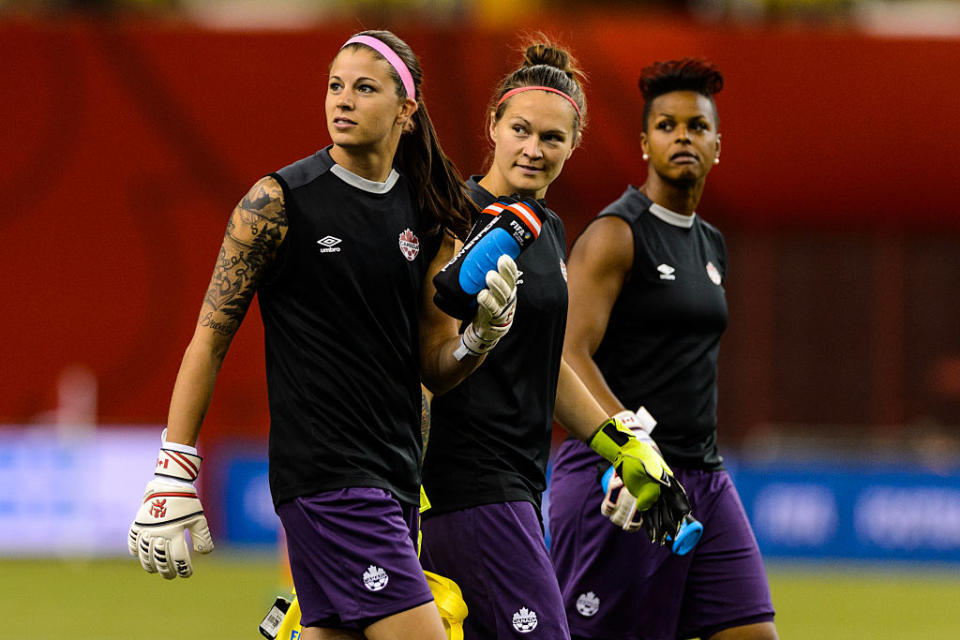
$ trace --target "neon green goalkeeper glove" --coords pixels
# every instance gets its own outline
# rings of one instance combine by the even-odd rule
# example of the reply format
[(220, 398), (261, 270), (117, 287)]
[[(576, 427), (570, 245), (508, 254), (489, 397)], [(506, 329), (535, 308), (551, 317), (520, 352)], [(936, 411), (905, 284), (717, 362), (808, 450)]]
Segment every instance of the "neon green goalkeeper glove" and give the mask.
[[(636, 531), (642, 526), (649, 540), (662, 546), (671, 538), (676, 540), (681, 526), (692, 509), (683, 487), (661, 457), (661, 465), (669, 476), (670, 483), (660, 487), (660, 495), (653, 505), (637, 519), (638, 502), (611, 467), (603, 477), (602, 482), (606, 493), (601, 508), (601, 513), (610, 518), (612, 522), (628, 532)], [(611, 418), (624, 427), (628, 427), (641, 444), (649, 445), (658, 457), (662, 454), (649, 433), (656, 425), (656, 421), (642, 406), (636, 414), (624, 410)]]
[(647, 443), (639, 441), (632, 432), (617, 415), (604, 422), (591, 437), (588, 443), (590, 447), (612, 464), (617, 474), (631, 495), (636, 498), (636, 507), (639, 512), (647, 511), (656, 503), (660, 495), (661, 487), (669, 487), (672, 481), (673, 473), (656, 450)]

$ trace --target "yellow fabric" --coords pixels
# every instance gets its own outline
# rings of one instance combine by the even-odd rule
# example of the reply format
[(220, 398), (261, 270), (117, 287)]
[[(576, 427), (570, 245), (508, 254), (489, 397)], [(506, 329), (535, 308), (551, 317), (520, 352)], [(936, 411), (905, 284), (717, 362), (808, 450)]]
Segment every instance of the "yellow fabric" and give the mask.
[[(439, 611), (448, 640), (463, 640), (463, 622), (469, 612), (458, 585), (452, 580), (428, 571), (424, 571), (427, 582)], [(301, 610), (294, 590), (292, 602), (280, 626), (276, 640), (298, 640), (302, 628), (300, 621)], [(422, 486), (420, 492), (420, 506), (419, 510), (421, 514), (430, 508), (430, 503)], [(418, 557), (422, 541), (422, 532), (419, 532), (418, 547)]]
[(302, 626), (300, 622), (301, 614), (299, 603), (294, 589), (292, 601), (278, 630), (276, 640), (297, 640), (302, 630)]
[(421, 514), (431, 508), (431, 505), (428, 498), (422, 485), (421, 484), (420, 493), (420, 502), (419, 513)]
[[(421, 484), (420, 493), (420, 499), (419, 514), (422, 514), (431, 508), (431, 505), (422, 485)], [(419, 558), (422, 546), (422, 531), (419, 526), (419, 521), (418, 523), (418, 532), (417, 553)]]
[[(425, 570), (424, 574), (441, 616), (442, 621), (449, 640), (463, 640), (463, 622), (469, 612), (458, 585), (452, 580)], [(420, 515), (429, 509), (431, 505), (422, 485), (420, 491)], [(418, 542), (418, 557), (422, 546), (422, 531), (420, 531)]]
[[(428, 571), (424, 571), (427, 582), (439, 611), (448, 640), (463, 640), (463, 622), (467, 615), (468, 610), (459, 587), (451, 580)], [(279, 628), (276, 640), (298, 640), (302, 629), (300, 621), (301, 615), (299, 603), (294, 590), (292, 601)]]
[(463, 629), (463, 622), (468, 613), (467, 605), (463, 599), (461, 590), (454, 581), (428, 571), (424, 571), (425, 576), (440, 614), (448, 640), (463, 640), (464, 636)]

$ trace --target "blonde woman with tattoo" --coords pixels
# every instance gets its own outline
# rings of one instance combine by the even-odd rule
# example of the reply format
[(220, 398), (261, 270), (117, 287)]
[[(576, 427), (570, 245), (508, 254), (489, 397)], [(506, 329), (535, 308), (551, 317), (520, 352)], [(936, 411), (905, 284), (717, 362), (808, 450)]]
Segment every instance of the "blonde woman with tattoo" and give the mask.
[(480, 293), (478, 312), (461, 337), (457, 322), (434, 307), (432, 276), (454, 256), (474, 208), (459, 177), (439, 145), (419, 89), (422, 74), (418, 59), (404, 42), (388, 31), (365, 31), (347, 40), (330, 65), (324, 113), (333, 144), (258, 181), (232, 213), (198, 322), (175, 383), (155, 477), (149, 484), (130, 532), (129, 547), (146, 571), (189, 578), (193, 571), (183, 532), (189, 528), (196, 552), (207, 553), (214, 547), (193, 483), (201, 466), (195, 445), (220, 366), (256, 292), (265, 328), (267, 384), (270, 410), (269, 473), (272, 496), (286, 534), (292, 574), (302, 613), (302, 640), (350, 638), (443, 640), (444, 630), (416, 554), (421, 448), (421, 379), (432, 392), (444, 392), (469, 374), (510, 326), (515, 302), (516, 267), (509, 259), (487, 274), (488, 288)]

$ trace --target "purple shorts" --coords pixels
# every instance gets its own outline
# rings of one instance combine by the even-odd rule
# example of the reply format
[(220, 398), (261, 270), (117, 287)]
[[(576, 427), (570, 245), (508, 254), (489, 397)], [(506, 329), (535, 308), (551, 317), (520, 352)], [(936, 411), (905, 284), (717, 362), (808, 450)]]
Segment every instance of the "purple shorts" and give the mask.
[(540, 521), (533, 504), (522, 501), (479, 506), (426, 518), (423, 523), (423, 542), (421, 557), (425, 569), (454, 580), (460, 587), (469, 612), (464, 624), (465, 639), (477, 640), (515, 638), (553, 640), (570, 639), (563, 603), (544, 540)]
[(572, 635), (602, 640), (669, 640), (710, 635), (727, 628), (773, 620), (774, 611), (765, 570), (750, 524), (729, 475), (724, 471), (675, 470), (691, 501), (694, 516), (704, 525), (703, 537), (693, 551), (685, 556), (674, 556), (668, 548), (649, 543), (642, 532), (625, 533), (599, 513), (603, 496), (594, 463), (565, 465), (560, 457), (554, 467), (550, 491), (551, 554), (562, 592)]
[(429, 602), (433, 599), (417, 556), (415, 541), (417, 537), (419, 515), (417, 506), (401, 505), (388, 491), (375, 488), (345, 488), (294, 499), (279, 506), (278, 513), (285, 532), (291, 571), (305, 626), (360, 630), (383, 618)]

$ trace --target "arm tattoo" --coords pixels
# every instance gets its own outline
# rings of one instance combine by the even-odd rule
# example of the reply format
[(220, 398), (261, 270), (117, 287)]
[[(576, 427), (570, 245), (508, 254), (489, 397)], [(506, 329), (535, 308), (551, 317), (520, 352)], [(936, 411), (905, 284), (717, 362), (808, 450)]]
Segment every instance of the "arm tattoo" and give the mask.
[(421, 431), (422, 443), (421, 466), (425, 457), (429, 437), (431, 418), (431, 410), (430, 403), (425, 393), (421, 388)]
[(229, 220), (212, 277), (205, 297), (199, 323), (219, 334), (229, 336), (237, 331), (265, 271), (271, 264), (286, 233), (288, 222), (284, 207), (282, 190), (273, 178), (264, 178), (257, 183), (235, 208)]

